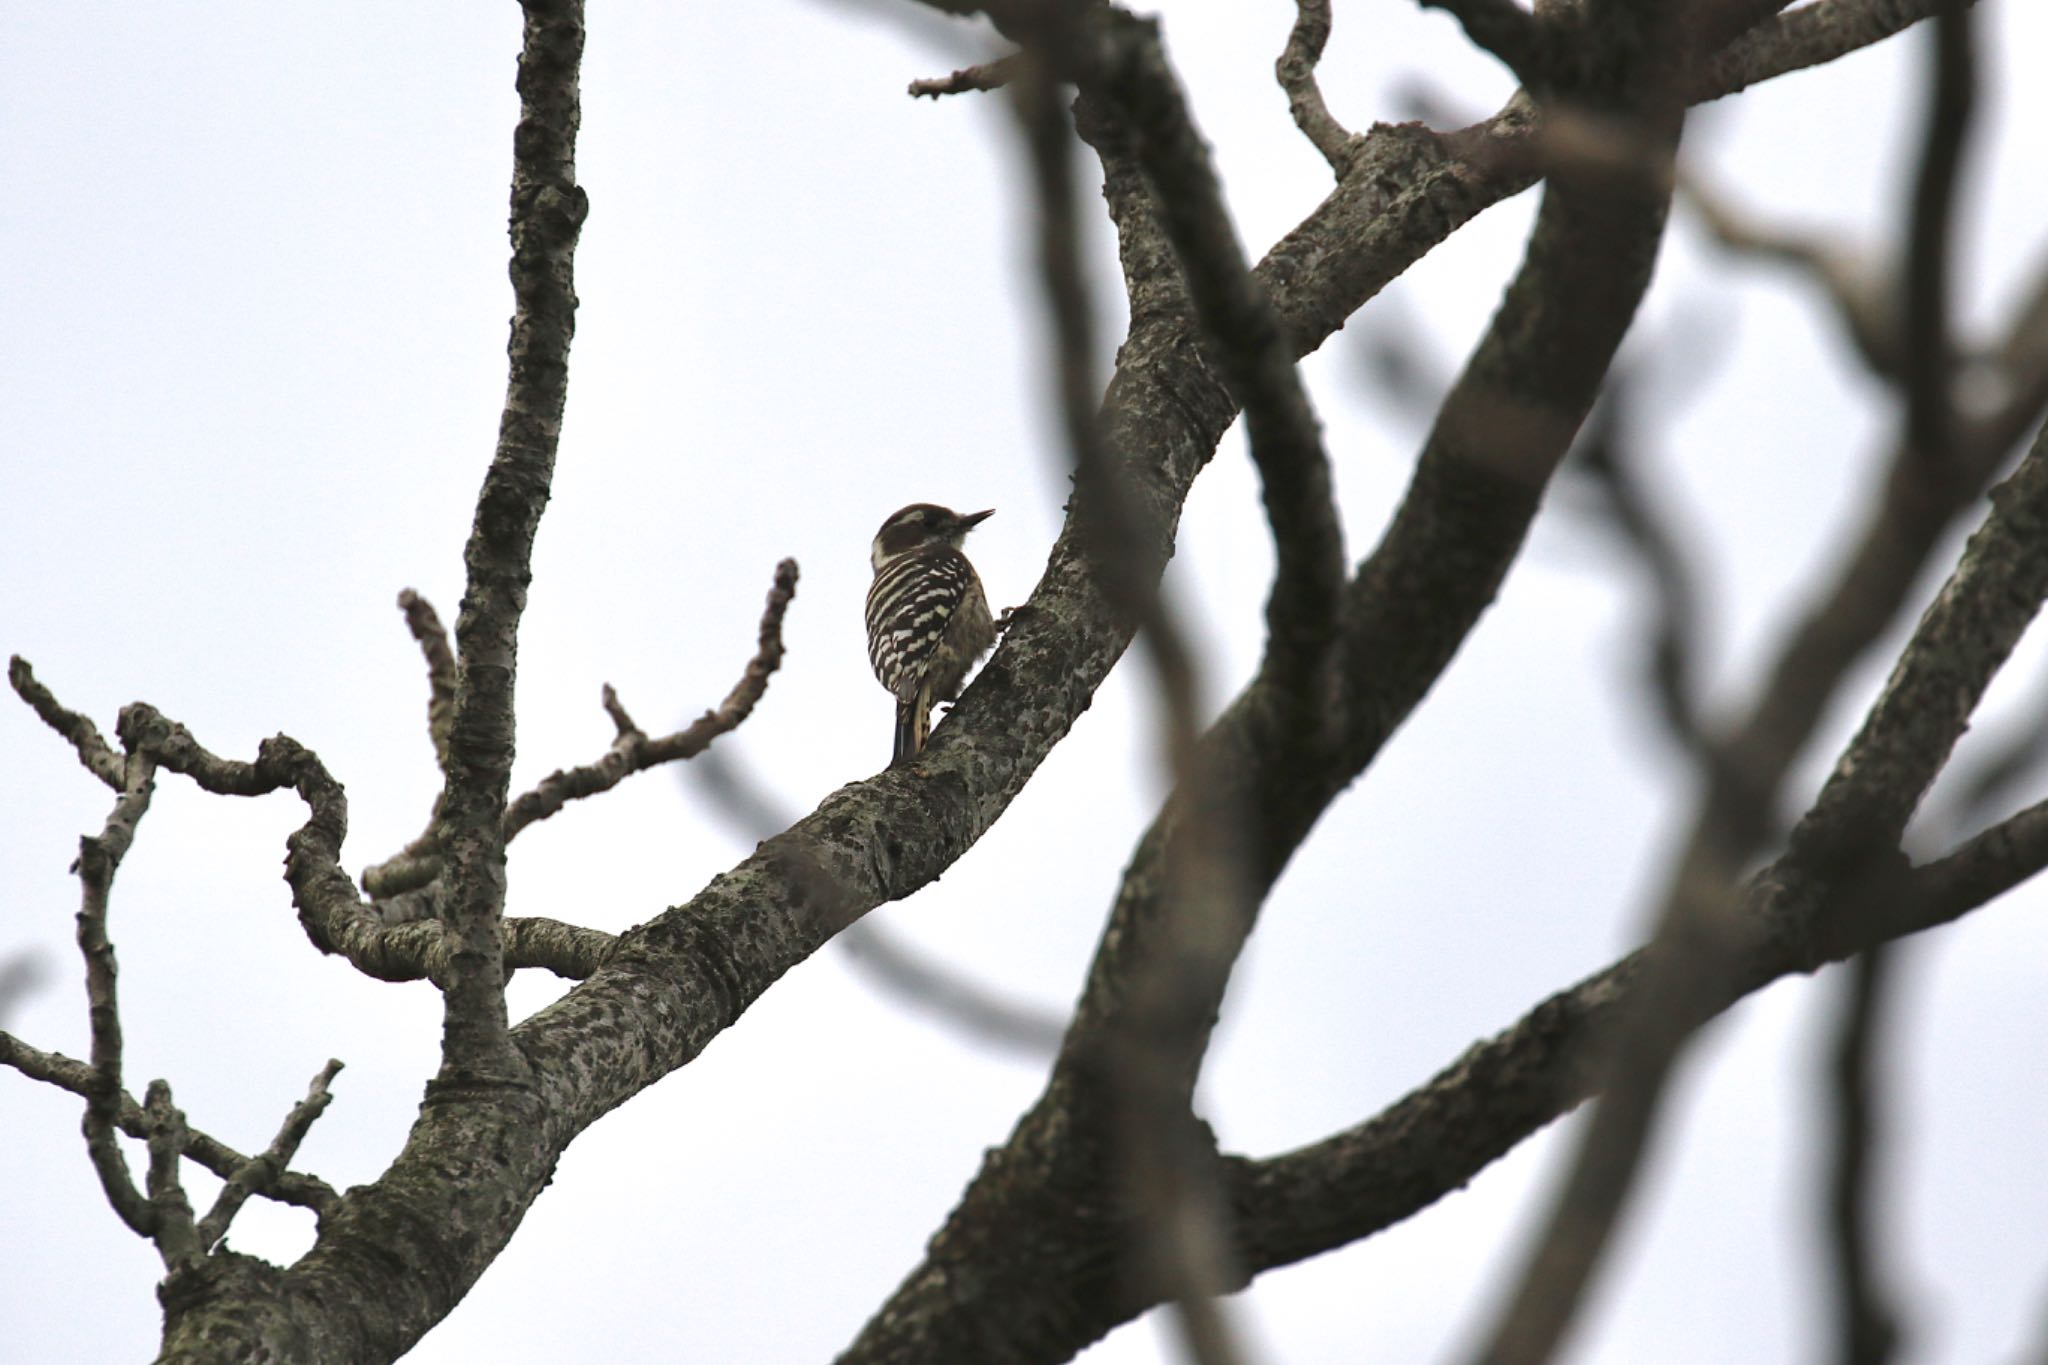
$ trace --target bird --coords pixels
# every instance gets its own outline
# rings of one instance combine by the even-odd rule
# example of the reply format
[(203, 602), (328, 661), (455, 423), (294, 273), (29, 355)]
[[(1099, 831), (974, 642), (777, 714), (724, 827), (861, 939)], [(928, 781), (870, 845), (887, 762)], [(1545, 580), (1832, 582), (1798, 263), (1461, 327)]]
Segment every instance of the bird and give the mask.
[(928, 734), (933, 703), (956, 699), (972, 666), (995, 643), (996, 631), (981, 580), (961, 548), (966, 535), (995, 509), (963, 514), (932, 503), (912, 503), (884, 519), (870, 547), (874, 576), (865, 605), (869, 657), (875, 676), (896, 699), (895, 736), (891, 766), (900, 765), (920, 752)]

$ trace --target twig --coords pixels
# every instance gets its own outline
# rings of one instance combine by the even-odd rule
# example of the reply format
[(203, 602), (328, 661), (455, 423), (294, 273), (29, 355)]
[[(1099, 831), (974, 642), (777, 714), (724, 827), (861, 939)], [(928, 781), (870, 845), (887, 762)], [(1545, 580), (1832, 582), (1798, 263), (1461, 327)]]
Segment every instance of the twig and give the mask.
[(398, 604), (427, 662), (429, 687), (428, 730), (437, 765), (443, 776), (443, 791), (437, 795), (425, 829), (398, 853), (382, 862), (366, 866), (361, 875), (361, 887), (375, 901), (384, 902), (424, 889), (440, 876), (445, 864), (440, 852), (444, 833), (442, 810), (448, 766), (448, 747), (458, 670), (445, 629), (431, 604), (409, 587), (399, 593)]
[(1952, 0), (1816, 0), (1761, 22), (1707, 58), (1687, 77), (1687, 99), (1695, 104), (1721, 98), (1768, 79), (1831, 62), (1844, 55), (1879, 42), (1942, 11)]
[(1597, 484), (1611, 523), (1644, 571), (1652, 596), (1644, 669), (1650, 694), (1669, 733), (1687, 755), (1709, 767), (1722, 761), (1699, 717), (1696, 676), (1699, 599), (1696, 576), (1673, 528), (1663, 519), (1637, 476), (1637, 458), (1629, 448), (1629, 418), (1634, 408), (1635, 377), (1617, 368), (1584, 427), (1569, 468), (1581, 470)]
[(1015, 80), (1025, 61), (1024, 53), (1011, 53), (989, 62), (957, 70), (945, 77), (916, 79), (909, 83), (908, 93), (912, 98), (923, 97), (939, 98), (946, 95), (1000, 89)]
[(430, 602), (408, 587), (399, 594), (398, 603), (411, 633), (421, 649), (427, 664), (429, 685), (428, 728), (438, 767), (445, 773), (448, 761), (448, 738), (452, 721), (457, 675), (457, 665), (444, 627)]
[(138, 1235), (154, 1238), (158, 1230), (158, 1209), (136, 1186), (115, 1135), (115, 1119), (122, 1087), (123, 1040), (117, 994), (117, 966), (107, 927), (111, 882), (133, 839), (136, 825), (151, 803), (156, 765), (149, 756), (131, 750), (126, 760), (123, 790), (100, 835), (81, 837), (79, 857), (73, 868), (82, 883), (82, 902), (77, 918), (77, 937), (85, 966), (91, 1045), (91, 1071), (84, 1131), (88, 1152), (103, 1189), (116, 1214)]
[[(44, 1082), (86, 1098), (93, 1089), (93, 1069), (87, 1062), (36, 1049), (0, 1030), (0, 1065), (10, 1066), (33, 1079)], [(323, 1216), (340, 1199), (338, 1193), (319, 1179), (292, 1171), (280, 1171), (268, 1188), (256, 1191), (276, 1201), (307, 1209)], [(253, 1161), (198, 1130), (188, 1129), (184, 1155), (226, 1181)], [(114, 1124), (122, 1133), (135, 1138), (147, 1138), (150, 1122), (142, 1106), (125, 1092), (115, 1095)]]
[(1330, 114), (1315, 73), (1332, 28), (1331, 0), (1296, 0), (1296, 18), (1281, 56), (1275, 61), (1275, 77), (1288, 98), (1290, 114), (1299, 129), (1323, 157), (1340, 181), (1349, 170), (1358, 139)]
[(602, 703), (618, 734), (605, 755), (589, 765), (554, 772), (508, 806), (504, 819), (504, 839), (508, 842), (529, 825), (551, 816), (572, 800), (606, 792), (628, 776), (665, 763), (694, 758), (719, 737), (742, 724), (760, 700), (783, 658), (782, 623), (798, 582), (799, 570), (794, 558), (780, 561), (758, 627), (757, 649), (740, 678), (721, 703), (681, 731), (651, 739), (636, 726), (609, 684), (602, 689)]
[(1055, 1054), (1063, 1031), (1061, 1019), (1027, 1005), (1009, 1000), (937, 963), (875, 923), (864, 921), (843, 932), (838, 940), (847, 957), (892, 997), (929, 1012), (967, 1038), (1042, 1059)]
[(328, 1088), (344, 1064), (331, 1059), (312, 1080), (307, 1095), (292, 1108), (275, 1138), (265, 1151), (241, 1164), (229, 1176), (208, 1213), (197, 1224), (196, 1241), (201, 1253), (210, 1252), (224, 1237), (233, 1219), (251, 1193), (264, 1193), (287, 1170), (294, 1155), (313, 1124), (332, 1100)]
[(1879, 944), (1852, 960), (1840, 1001), (1840, 1017), (1827, 1075), (1834, 1099), (1834, 1123), (1829, 1135), (1828, 1260), (1835, 1278), (1837, 1342), (1834, 1357), (1841, 1365), (1883, 1365), (1892, 1358), (1899, 1336), (1896, 1316), (1882, 1287), (1875, 1262), (1877, 1241), (1872, 1215), (1874, 1192), (1870, 1158), (1881, 1132), (1875, 1092), (1881, 1052), (1880, 1025), (1893, 949)]
[(120, 792), (124, 789), (125, 773), (123, 758), (106, 742), (89, 717), (68, 710), (59, 704), (52, 693), (36, 679), (29, 663), (19, 656), (10, 656), (8, 671), (10, 685), (47, 725), (72, 745), (83, 765), (113, 791)]
[(1855, 349), (1873, 374), (1892, 380), (1901, 373), (1903, 345), (1896, 296), (1885, 289), (1872, 271), (1845, 247), (1818, 235), (1768, 227), (1748, 220), (1695, 172), (1681, 176), (1680, 190), (1718, 242), (1728, 250), (1791, 266), (1822, 292), (1841, 321)]
[(183, 1113), (174, 1106), (168, 1082), (158, 1078), (147, 1085), (143, 1110), (148, 1120), (147, 1146), (149, 1154), (147, 1183), (153, 1216), (152, 1238), (167, 1269), (173, 1271), (196, 1264), (204, 1255), (195, 1231), (192, 1208), (180, 1180), (179, 1163), (189, 1138)]
[(1954, 366), (1950, 313), (1950, 267), (1956, 192), (1976, 89), (1969, 9), (1963, 0), (1949, 0), (1936, 13), (1933, 40), (1933, 85), (1920, 164), (1912, 202), (1904, 281), (1904, 377), (1908, 441), (1940, 478), (1956, 460), (1952, 451), (1954, 416), (1952, 389)]

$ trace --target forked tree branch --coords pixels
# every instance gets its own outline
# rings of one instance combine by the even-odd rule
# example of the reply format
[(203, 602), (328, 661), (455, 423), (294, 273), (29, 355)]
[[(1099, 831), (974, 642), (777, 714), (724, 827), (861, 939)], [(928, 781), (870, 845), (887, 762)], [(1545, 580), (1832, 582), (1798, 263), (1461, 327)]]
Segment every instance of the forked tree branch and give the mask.
[[(1174, 842), (1217, 828), (1192, 803), (1253, 814), (1242, 871), (1253, 894), (1221, 925), (1215, 971), (1203, 972), (1177, 1019), (1194, 1020), (1172, 1072), (1184, 1081), (1198, 1063), (1229, 966), (1252, 926), (1258, 899), (1329, 800), (1362, 768), (1448, 662), (1511, 563), (1549, 473), (1562, 457), (1647, 282), (1664, 215), (1656, 185), (1552, 186), (1521, 276), (1433, 433), (1395, 527), (1347, 591), (1342, 650), (1354, 704), (1338, 740), (1308, 762), (1296, 713), (1265, 676), (1230, 708), (1205, 741), (1202, 769), (1229, 778), (1217, 789), (1182, 788), (1142, 839), (1122, 887), (1074, 1024), (1047, 1090), (1005, 1147), (994, 1152), (920, 1265), (846, 1353), (845, 1360), (1060, 1359), (1152, 1301), (1144, 1289), (1110, 1275), (1100, 1253), (1123, 1237), (1109, 1188), (1112, 1112), (1088, 1077), (1098, 1047), (1145, 1014), (1146, 963), (1174, 959)], [(1031, 1227), (1013, 1248), (990, 1238), (989, 1229)]]
[(200, 1252), (209, 1252), (221, 1241), (236, 1214), (252, 1193), (266, 1192), (286, 1173), (298, 1147), (332, 1099), (328, 1088), (344, 1064), (331, 1059), (311, 1081), (306, 1097), (291, 1109), (272, 1143), (263, 1152), (238, 1164), (228, 1176), (210, 1211), (197, 1223), (196, 1236)]
[(1440, 9), (1455, 18), (1473, 44), (1500, 60), (1524, 86), (1538, 91), (1550, 85), (1556, 61), (1553, 38), (1545, 23), (1514, 0), (1417, 0), (1423, 9)]
[(713, 740), (743, 724), (760, 700), (783, 658), (782, 621), (795, 593), (799, 574), (795, 559), (779, 562), (759, 625), (756, 650), (741, 677), (718, 707), (707, 711), (684, 730), (651, 739), (634, 724), (608, 683), (603, 690), (603, 703), (618, 732), (611, 749), (593, 764), (554, 772), (508, 806), (504, 819), (504, 838), (508, 842), (529, 825), (554, 814), (570, 801), (608, 791), (628, 776), (665, 763), (690, 759), (703, 752)]
[(589, 201), (576, 181), (575, 148), (580, 122), (580, 63), (584, 38), (581, 0), (523, 0), (524, 36), (517, 81), (522, 106), (514, 143), (510, 225), (515, 306), (509, 344), (510, 370), (496, 453), (485, 475), (464, 557), (466, 586), (455, 631), (460, 668), (449, 735), (447, 780), (439, 810), (449, 887), (442, 914), (456, 946), (443, 981), (444, 1023), (440, 1084), (458, 1088), (527, 1085), (527, 1062), (510, 1043), (504, 993), (505, 821), (513, 750), (517, 630), (524, 610), (534, 539), (550, 485), (567, 393), (567, 362), (576, 314), (572, 259)]
[[(489, 564), (471, 564), (472, 630), (459, 629), (465, 674), (489, 674), (458, 702), (449, 787), (473, 808), (448, 807), (460, 892), (455, 898), (460, 989), (450, 997), (449, 1083), (436, 1087), (402, 1153), (380, 1181), (354, 1189), (331, 1209), (313, 1251), (285, 1272), (222, 1251), (166, 1287), (166, 1352), (257, 1351), (285, 1339), (342, 1359), (387, 1359), (405, 1350), (452, 1306), (497, 1252), (571, 1140), (593, 1120), (692, 1058), (782, 973), (875, 904), (910, 893), (952, 865), (999, 814), (1082, 709), (1131, 636), (1132, 620), (1107, 590), (1079, 523), (1092, 514), (1084, 494), (1029, 605), (916, 773), (893, 773), (846, 789), (693, 898), (621, 937), (592, 978), (502, 1036), (491, 1008), (504, 969), (495, 935), (502, 842), (480, 815), (504, 808), (499, 722), (510, 722), (510, 624), (517, 619), (530, 526), (545, 490), (548, 413), (513, 413), (506, 420), (538, 429), (486, 482), (475, 543)], [(1310, 351), (1371, 294), (1479, 210), (1531, 182), (1529, 167), (1475, 154), (1525, 140), (1531, 113), (1520, 106), (1456, 142), (1409, 130), (1383, 130), (1361, 143), (1362, 173), (1352, 176), (1259, 268), (1294, 352)], [(1139, 568), (1155, 578), (1186, 491), (1234, 413), (1231, 398), (1195, 359), (1194, 334), (1161, 292), (1133, 300), (1133, 330), (1110, 390), (1105, 441), (1134, 495)], [(248, 779), (229, 771), (227, 786), (303, 786), (316, 818), (293, 840), (299, 870), (322, 886), (340, 845), (339, 790), (297, 745), (275, 741)], [(581, 16), (572, 4), (532, 2), (522, 81), (571, 91)], [(560, 153), (567, 135), (559, 100), (522, 122), (519, 155)], [(559, 186), (520, 202), (541, 216), (581, 219), (581, 199)], [(1383, 736), (1406, 710), (1385, 705), (1354, 721)], [(1517, 543), (1520, 526), (1482, 506), (1484, 529)], [(551, 300), (566, 342), (566, 269)], [(1598, 292), (1595, 331), (1613, 323), (1610, 292)], [(1159, 257), (1157, 237), (1126, 255)]]
[(1315, 74), (1332, 27), (1332, 0), (1296, 0), (1296, 18), (1281, 56), (1275, 61), (1275, 77), (1288, 97), (1290, 115), (1302, 133), (1324, 158), (1340, 180), (1348, 173), (1357, 138), (1330, 113)]
[[(1639, 952), (1545, 1000), (1511, 1027), (1469, 1049), (1440, 1074), (1369, 1120), (1295, 1151), (1258, 1161), (1233, 1158), (1231, 1172), (1245, 1261), (1256, 1272), (1288, 1265), (1384, 1230), (1456, 1191), (1530, 1135), (1598, 1093), (1612, 1036), (1621, 1027), (1633, 995), (1644, 986)], [(1810, 896), (1766, 903), (1776, 886), (1761, 878), (1748, 892), (1750, 935), (1723, 1008), (1788, 975), (1811, 972), (1873, 946), (1950, 923), (2048, 868), (2048, 801), (2011, 817), (1906, 876), (1874, 898), (1838, 905)], [(1839, 937), (1810, 932), (1822, 917), (1835, 919)]]
[[(1949, 756), (1978, 701), (2048, 594), (2048, 427), (2012, 476), (1993, 493), (1993, 509), (1900, 656), (1887, 685), (1810, 809), (1793, 829), (1786, 853), (1751, 883), (1748, 905), (1767, 914), (1766, 931), (1810, 937), (1833, 959), (1837, 942), (1853, 931), (1834, 907), (1870, 901), (1872, 886), (1896, 875), (1905, 824)], [(1617, 1039), (1612, 1074), (1536, 1250), (1476, 1359), (1510, 1365), (1546, 1361), (1567, 1328), (1628, 1192), (1673, 1063), (1697, 1028), (1725, 1006), (1750, 927), (1718, 904), (1719, 889), (1697, 871), (1692, 883), (1679, 883), (1658, 927), (1642, 999)]]
[[(93, 1068), (86, 1062), (36, 1049), (5, 1032), (0, 1032), (0, 1065), (9, 1066), (27, 1076), (86, 1098), (93, 1088)], [(252, 1183), (251, 1192), (322, 1215), (339, 1200), (339, 1194), (321, 1180), (301, 1173), (280, 1169), (260, 1185)], [(226, 1182), (239, 1172), (254, 1171), (257, 1158), (246, 1157), (198, 1130), (188, 1128), (185, 1155)], [(116, 1096), (113, 1123), (130, 1138), (146, 1139), (149, 1121), (142, 1105), (124, 1091)]]

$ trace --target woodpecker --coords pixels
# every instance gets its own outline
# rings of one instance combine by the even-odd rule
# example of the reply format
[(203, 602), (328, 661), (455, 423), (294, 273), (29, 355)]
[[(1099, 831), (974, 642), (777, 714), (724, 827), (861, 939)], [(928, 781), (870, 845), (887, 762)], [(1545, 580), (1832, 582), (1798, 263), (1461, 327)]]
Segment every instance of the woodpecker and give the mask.
[(869, 658), (878, 680), (897, 699), (893, 767), (919, 753), (928, 734), (932, 704), (956, 699), (971, 667), (994, 643), (996, 631), (980, 579), (961, 548), (966, 534), (994, 511), (961, 514), (931, 503), (912, 503), (885, 519), (871, 544), (874, 578), (865, 602)]

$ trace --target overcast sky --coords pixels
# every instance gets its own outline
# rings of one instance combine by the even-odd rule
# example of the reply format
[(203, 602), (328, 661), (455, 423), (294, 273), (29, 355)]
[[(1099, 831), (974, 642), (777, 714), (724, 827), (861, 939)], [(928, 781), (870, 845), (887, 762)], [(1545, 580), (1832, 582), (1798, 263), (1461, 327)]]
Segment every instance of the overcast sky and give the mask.
[[(349, 790), (351, 870), (390, 854), (419, 830), (435, 791), (422, 666), (392, 601), (411, 585), (454, 618), (463, 541), (502, 399), (516, 5), (79, 3), (0, 8), (3, 466), (0, 644), (109, 731), (120, 704), (144, 697), (231, 757), (282, 730), (315, 749)], [(590, 195), (568, 416), (521, 643), (518, 788), (603, 751), (607, 680), (648, 730), (684, 723), (737, 678), (777, 559), (802, 562), (784, 669), (730, 751), (796, 811), (887, 759), (890, 703), (867, 673), (859, 614), (875, 523), (908, 500), (999, 509), (970, 546), (998, 606), (1026, 597), (1058, 526), (1064, 491), (1014, 138), (997, 99), (908, 100), (904, 84), (981, 56), (976, 28), (941, 49), (882, 5), (593, 6), (578, 171)], [(1357, 1122), (1635, 941), (1689, 788), (1634, 687), (1643, 599), (1625, 556), (1571, 496), (1559, 496), (1450, 675), (1288, 870), (1234, 985), (1202, 1098), (1227, 1148), (1264, 1156)], [(786, 977), (700, 1059), (580, 1138), (508, 1251), (413, 1360), (822, 1360), (851, 1340), (1040, 1085), (1042, 1062), (985, 1051), (880, 993), (831, 948)], [(430, 986), (378, 984), (307, 947), (278, 871), (297, 803), (211, 799), (167, 776), (114, 892), (130, 1088), (164, 1075), (196, 1127), (256, 1151), (330, 1055), (348, 1063), (297, 1164), (340, 1187), (374, 1179), (397, 1149), (436, 1059), (440, 1010)], [(1860, 501), (1896, 416), (1804, 291), (1716, 255), (1681, 221), (1638, 329), (1660, 412), (1642, 451), (1711, 582), (1708, 671), (1717, 704), (1734, 705)], [(2042, 892), (2029, 888), (1907, 952), (1900, 975), (1885, 1210), (1920, 1361), (2010, 1361), (2048, 1341), (2048, 1098), (2033, 1072), (2048, 1022)], [(1817, 1047), (1839, 979), (1781, 983), (1717, 1024), (1687, 1070), (1655, 1167), (1570, 1358), (1605, 1365), (1814, 1359), (1825, 1331), (1816, 1249)], [(1127, 665), (993, 831), (943, 881), (874, 918), (967, 974), (1057, 1012), (1071, 1003), (1130, 846), (1162, 791), (1145, 676)], [(1546, 1134), (1406, 1226), (1263, 1280), (1239, 1301), (1248, 1333), (1273, 1362), (1439, 1359), (1474, 1330), (1563, 1150)], [(157, 1342), (156, 1253), (120, 1226), (91, 1176), (72, 1095), (0, 1074), (0, 1339), (18, 1360), (144, 1359)], [(1744, 204), (1775, 220), (1832, 228), (1882, 254), (1901, 234), (1928, 34), (1700, 111), (1687, 153)], [(1398, 319), (1454, 366), (1497, 301), (1534, 207), (1530, 194), (1483, 214), (1308, 361), (1356, 556), (1369, 548), (1404, 482), (1420, 433), (1368, 385), (1357, 335)], [(753, 845), (672, 772), (657, 772), (529, 830), (513, 848), (511, 910), (621, 929), (682, 901)], [(34, 952), (42, 982), (8, 1024), (37, 1047), (87, 1052), (70, 861), (109, 803), (64, 745), (12, 699), (0, 708), (0, 955)], [(1329, 180), (1270, 77), (1291, 5), (1166, 4), (1166, 31), (1249, 246), (1260, 251), (1322, 199)], [(2048, 50), (2040, 6), (1991, 0), (1978, 7), (1986, 83), (1958, 257), (1968, 324), (1995, 323), (2047, 242), (2048, 98), (2018, 56)], [(1189, 499), (1169, 591), (1200, 636), (1205, 697), (1220, 705), (1253, 667), (1271, 558), (1241, 438), (1233, 432)], [(1340, 0), (1323, 86), (1348, 124), (1408, 117), (1414, 90), (1477, 116), (1512, 88), (1445, 20), (1399, 0)], [(235, 1248), (288, 1261), (310, 1242), (311, 1218), (257, 1200), (234, 1225)], [(1160, 1360), (1149, 1322), (1115, 1333), (1090, 1365)], [(1797, 792), (1803, 801), (1882, 669), (1834, 716)], [(1105, 222), (1093, 240), (1108, 339), (1122, 328)], [(553, 998), (558, 982), (520, 979), (517, 1015)]]

